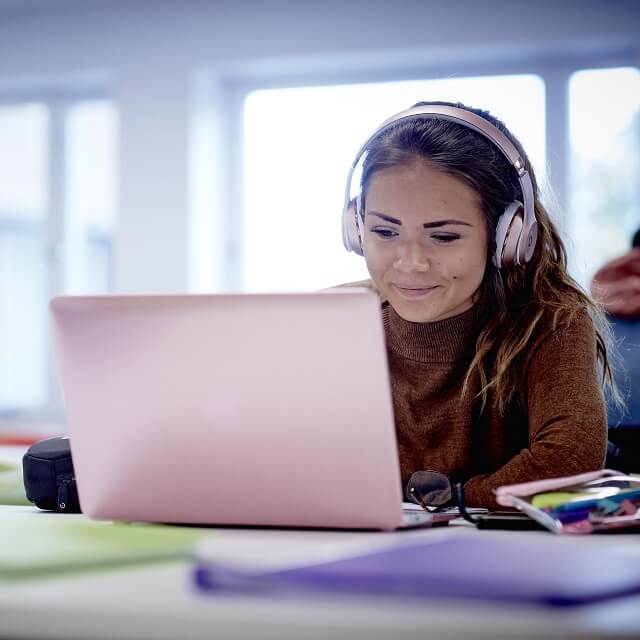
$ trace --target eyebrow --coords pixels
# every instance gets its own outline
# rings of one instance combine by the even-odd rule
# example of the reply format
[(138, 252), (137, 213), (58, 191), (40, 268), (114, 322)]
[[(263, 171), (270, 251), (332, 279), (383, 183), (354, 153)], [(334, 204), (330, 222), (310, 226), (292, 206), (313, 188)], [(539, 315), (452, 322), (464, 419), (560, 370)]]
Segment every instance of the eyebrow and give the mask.
[[(440, 220), (426, 223), (423, 224), (423, 228), (427, 229), (430, 228), (436, 228), (451, 225), (473, 226), (470, 223), (454, 219), (448, 219), (444, 220)], [(388, 222), (402, 226), (402, 222), (400, 220), (376, 211), (370, 211), (367, 215), (372, 215), (380, 218)]]

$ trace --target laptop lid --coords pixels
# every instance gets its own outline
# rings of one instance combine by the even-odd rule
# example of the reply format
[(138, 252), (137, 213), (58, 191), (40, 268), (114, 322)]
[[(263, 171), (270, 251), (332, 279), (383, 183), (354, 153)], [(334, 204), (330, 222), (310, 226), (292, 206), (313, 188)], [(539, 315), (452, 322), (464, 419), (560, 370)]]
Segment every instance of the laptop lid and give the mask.
[(56, 297), (51, 304), (55, 349), (64, 392), (67, 422), (82, 509), (89, 516), (103, 519), (184, 523), (390, 529), (402, 525), (402, 495), (385, 345), (379, 298), (367, 290), (349, 289), (318, 293), (75, 297)]

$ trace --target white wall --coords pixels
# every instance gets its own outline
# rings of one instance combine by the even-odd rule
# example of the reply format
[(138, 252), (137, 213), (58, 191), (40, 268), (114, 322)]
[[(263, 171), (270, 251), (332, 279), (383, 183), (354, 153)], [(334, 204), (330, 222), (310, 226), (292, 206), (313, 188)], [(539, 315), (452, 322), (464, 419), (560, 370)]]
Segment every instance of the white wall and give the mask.
[[(362, 0), (275, 0), (71, 1), (17, 3), (0, 1), (0, 95), (48, 88), (98, 86), (118, 99), (121, 126), (120, 165), (120, 221), (116, 243), (115, 290), (157, 292), (221, 287), (229, 280), (223, 269), (235, 247), (224, 240), (232, 223), (222, 213), (229, 208), (222, 194), (231, 142), (223, 138), (234, 86), (281, 76), (331, 78), (347, 72), (356, 81), (382, 69), (422, 72), (435, 65), (446, 65), (453, 74), (461, 66), (494, 64), (504, 66), (528, 58), (550, 66), (578, 58), (640, 59), (640, 2), (620, 0), (459, 1), (446, 3), (423, 0), (366, 1)], [(207, 112), (211, 119), (198, 129), (211, 135), (207, 145), (194, 146), (191, 114)], [(196, 176), (189, 170), (189, 158), (201, 160)], [(212, 278), (201, 276), (209, 265)]]

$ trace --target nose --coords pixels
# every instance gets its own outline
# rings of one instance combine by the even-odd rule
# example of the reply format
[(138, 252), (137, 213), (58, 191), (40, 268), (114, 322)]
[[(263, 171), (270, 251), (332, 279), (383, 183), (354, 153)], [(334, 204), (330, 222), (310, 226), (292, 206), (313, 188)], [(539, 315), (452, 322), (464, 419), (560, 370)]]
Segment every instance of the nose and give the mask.
[(397, 256), (393, 265), (396, 270), (403, 272), (427, 272), (431, 267), (431, 263), (426, 251), (420, 242), (405, 242), (399, 247)]

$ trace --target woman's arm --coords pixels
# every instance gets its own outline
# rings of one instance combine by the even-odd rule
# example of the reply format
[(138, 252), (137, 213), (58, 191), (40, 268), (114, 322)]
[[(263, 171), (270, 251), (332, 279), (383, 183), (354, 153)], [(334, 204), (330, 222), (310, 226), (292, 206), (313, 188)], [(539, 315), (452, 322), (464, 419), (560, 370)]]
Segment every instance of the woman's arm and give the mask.
[(585, 312), (578, 315), (567, 328), (561, 328), (547, 336), (535, 351), (527, 369), (527, 401), (529, 436), (529, 445), (496, 472), (472, 477), (464, 486), (467, 504), (497, 508), (493, 491), (497, 486), (545, 478), (570, 475), (601, 468), (605, 459), (607, 439), (607, 419), (600, 378), (597, 370), (595, 332), (590, 316)]

